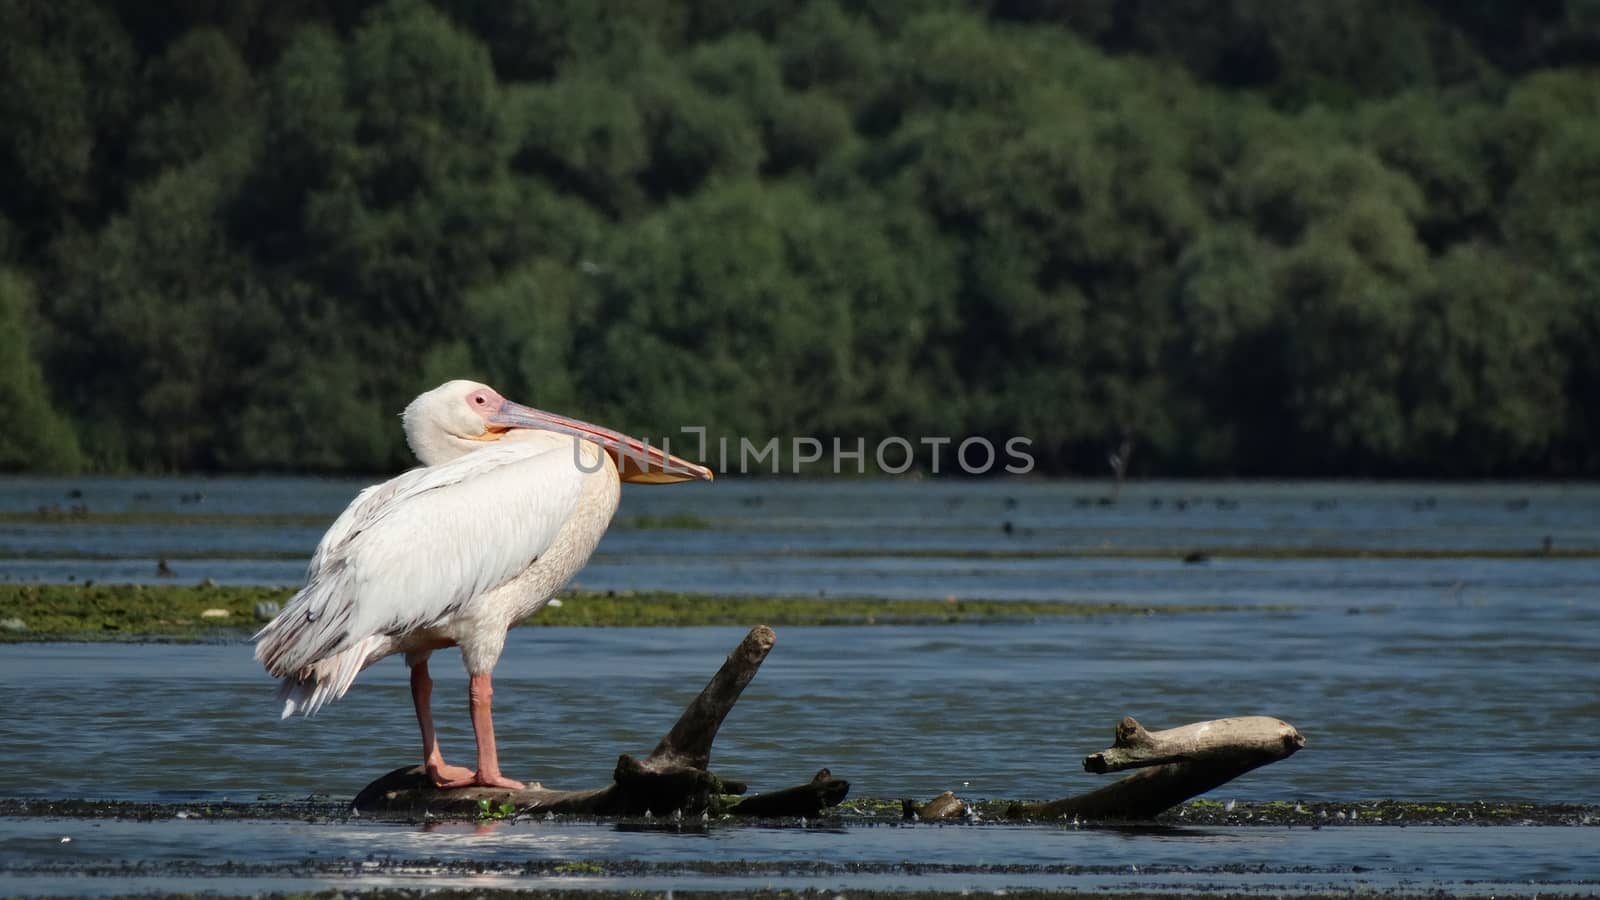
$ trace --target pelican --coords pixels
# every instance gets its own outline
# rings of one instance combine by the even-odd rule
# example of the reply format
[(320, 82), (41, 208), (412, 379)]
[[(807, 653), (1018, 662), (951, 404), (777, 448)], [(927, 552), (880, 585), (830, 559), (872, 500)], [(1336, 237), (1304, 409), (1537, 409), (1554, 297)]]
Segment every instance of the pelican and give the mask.
[[(492, 674), (511, 626), (543, 607), (587, 561), (618, 506), (621, 482), (663, 483), (713, 479), (710, 471), (615, 431), (514, 403), (483, 384), (454, 380), (417, 397), (402, 414), (407, 443), (423, 466), (363, 490), (330, 527), (312, 556), (305, 585), (256, 636), (255, 658), (281, 683), (282, 716), (308, 715), (345, 694), (360, 671), (388, 655), (404, 653), (429, 778), (439, 787), (524, 787), (500, 772), (491, 716)], [(477, 770), (445, 764), (433, 725), (428, 660), (434, 650), (458, 645), (469, 675), (469, 710), (476, 738)]]

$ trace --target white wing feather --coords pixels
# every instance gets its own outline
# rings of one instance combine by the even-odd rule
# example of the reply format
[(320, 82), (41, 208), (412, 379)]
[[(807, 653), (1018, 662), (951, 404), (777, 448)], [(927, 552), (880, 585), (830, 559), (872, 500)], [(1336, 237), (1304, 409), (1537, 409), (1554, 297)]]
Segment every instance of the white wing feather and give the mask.
[(576, 508), (584, 475), (567, 449), (513, 442), (476, 451), (449, 463), (413, 470), (362, 491), (324, 536), (312, 559), (306, 585), (257, 636), (256, 656), (273, 676), (300, 677), (309, 667), (379, 635), (395, 636), (433, 625), (523, 571), (547, 550)]

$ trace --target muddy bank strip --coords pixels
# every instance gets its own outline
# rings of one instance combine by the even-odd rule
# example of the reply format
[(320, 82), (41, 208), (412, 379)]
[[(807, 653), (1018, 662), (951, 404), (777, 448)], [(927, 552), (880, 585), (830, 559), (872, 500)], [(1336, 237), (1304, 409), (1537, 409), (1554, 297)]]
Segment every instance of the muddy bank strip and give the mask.
[[(901, 624), (964, 624), (1098, 616), (1197, 615), (1288, 611), (1292, 608), (1214, 604), (1139, 605), (1069, 601), (939, 600), (808, 597), (766, 597), (664, 592), (566, 592), (553, 604), (520, 624), (538, 627), (641, 627), (748, 626), (758, 621), (775, 627), (802, 626)], [(0, 642), (165, 639), (199, 641), (245, 638), (295, 593), (287, 589), (202, 585), (196, 586), (0, 584)]]
[[(1194, 800), (1174, 808), (1144, 826), (1297, 826), (1322, 827), (1405, 826), (1538, 826), (1600, 827), (1600, 805), (1482, 801), (1450, 802), (1379, 800), (1328, 802)], [(23, 818), (116, 819), (143, 821), (178, 819), (286, 821), (341, 824), (366, 821), (407, 822), (443, 821), (425, 817), (356, 815), (346, 801), (317, 797), (308, 799), (271, 799), (209, 803), (160, 803), (120, 800), (59, 799), (43, 800), (0, 798), (0, 816)], [(812, 822), (819, 825), (868, 827), (903, 824), (902, 800), (866, 799), (849, 800)], [(632, 827), (687, 831), (705, 827), (728, 828), (771, 825), (782, 820), (721, 818), (706, 820), (630, 819), (540, 815), (540, 820), (591, 823), (599, 821)], [(1051, 827), (1073, 824), (1059, 820), (1007, 820), (1004, 813), (1016, 800), (983, 800), (970, 803), (975, 815), (939, 823), (949, 825), (1033, 824)], [(1126, 827), (1126, 823), (1097, 824), (1091, 827)], [(504, 821), (493, 817), (475, 821)]]

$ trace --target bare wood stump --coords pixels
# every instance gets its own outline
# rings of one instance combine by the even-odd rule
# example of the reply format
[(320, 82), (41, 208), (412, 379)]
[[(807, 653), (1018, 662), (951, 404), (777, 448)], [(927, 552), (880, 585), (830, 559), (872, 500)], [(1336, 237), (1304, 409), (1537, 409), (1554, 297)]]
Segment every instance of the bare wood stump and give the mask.
[[(476, 787), (441, 790), (432, 784), (422, 766), (398, 768), (365, 787), (351, 804), (357, 812), (475, 816), (485, 804), (498, 811), (507, 804), (519, 814), (542, 812), (599, 815), (637, 815), (678, 811), (691, 815), (720, 807), (724, 795), (744, 794), (744, 784), (721, 779), (707, 770), (711, 749), (718, 729), (774, 645), (775, 633), (764, 624), (751, 630), (645, 760), (621, 754), (610, 786), (580, 791), (553, 790), (537, 784), (518, 790)], [(812, 815), (843, 800), (849, 782), (831, 778), (824, 769), (811, 784), (750, 798), (728, 809), (740, 815)]]
[(1086, 770), (1099, 773), (1139, 767), (1141, 771), (1086, 794), (1043, 803), (1013, 804), (1007, 811), (1008, 818), (1076, 818), (1088, 820), (1149, 819), (1171, 807), (1213, 789), (1256, 768), (1290, 756), (1305, 745), (1305, 739), (1292, 725), (1271, 717), (1254, 716), (1213, 720), (1151, 733), (1129, 716), (1116, 725), (1114, 746), (1084, 759)]

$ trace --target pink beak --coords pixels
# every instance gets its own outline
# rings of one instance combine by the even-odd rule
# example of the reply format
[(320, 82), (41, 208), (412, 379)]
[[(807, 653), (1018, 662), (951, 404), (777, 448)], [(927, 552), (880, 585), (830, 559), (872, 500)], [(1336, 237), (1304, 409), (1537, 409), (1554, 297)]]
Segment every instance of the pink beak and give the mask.
[(710, 469), (670, 454), (641, 440), (589, 423), (540, 410), (507, 400), (497, 412), (486, 419), (490, 424), (501, 427), (537, 429), (564, 434), (599, 445), (614, 459), (621, 479), (626, 482), (660, 484), (694, 480), (712, 480), (714, 476)]

